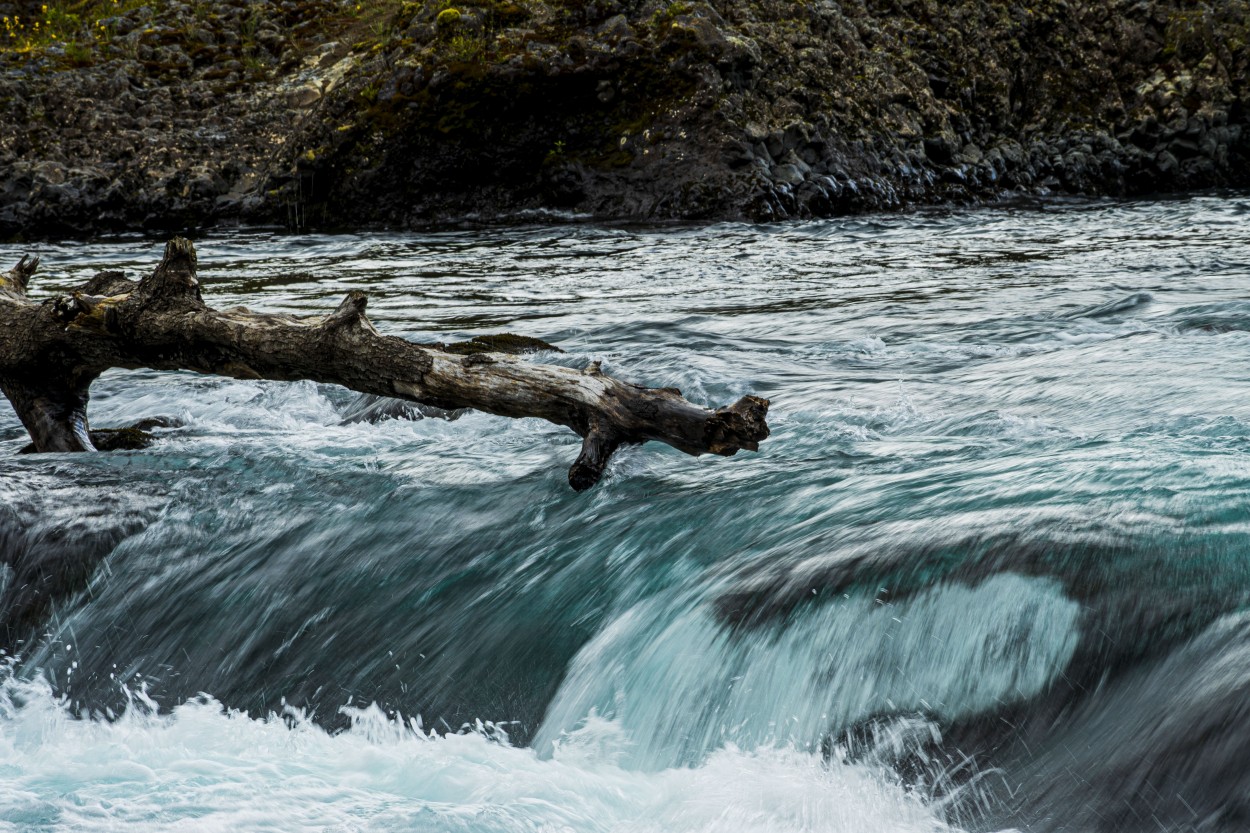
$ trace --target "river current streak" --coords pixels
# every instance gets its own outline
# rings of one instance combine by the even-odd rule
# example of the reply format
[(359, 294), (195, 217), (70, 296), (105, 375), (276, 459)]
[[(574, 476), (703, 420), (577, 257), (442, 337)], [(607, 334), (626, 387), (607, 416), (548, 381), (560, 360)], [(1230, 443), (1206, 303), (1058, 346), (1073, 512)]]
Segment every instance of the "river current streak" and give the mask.
[[(310, 315), (363, 288), (380, 331), (432, 342), (507, 331), (543, 338), (569, 351), (535, 358), (579, 367), (600, 359), (605, 372), (715, 406), (751, 392), (771, 399), (772, 436), (757, 455), (695, 459), (655, 444), (621, 450), (597, 489), (578, 496), (564, 482), (578, 439), (547, 423), (486, 416), (341, 425), (353, 394), (333, 387), (114, 370), (94, 384), (90, 419), (99, 427), (170, 415), (185, 424), (142, 453), (16, 456), (25, 436), (8, 407), (0, 411), (0, 545), (12, 563), (54, 557), (84, 579), (20, 645), (0, 678), (0, 831), (205, 828), (415, 830), (1233, 830), (1250, 817), (1249, 667), (1244, 649), (1250, 478), (1250, 202), (1235, 194), (1157, 202), (1065, 204), (769, 226), (609, 229), (580, 225), (453, 231), (420, 235), (289, 236), (250, 232), (197, 239), (204, 297), (213, 304)], [(46, 298), (106, 268), (149, 269), (163, 240), (121, 239), (39, 246), (46, 267), (32, 291)], [(20, 597), (13, 570), (2, 570), (5, 605)], [(0, 266), (27, 250), (2, 245)]]

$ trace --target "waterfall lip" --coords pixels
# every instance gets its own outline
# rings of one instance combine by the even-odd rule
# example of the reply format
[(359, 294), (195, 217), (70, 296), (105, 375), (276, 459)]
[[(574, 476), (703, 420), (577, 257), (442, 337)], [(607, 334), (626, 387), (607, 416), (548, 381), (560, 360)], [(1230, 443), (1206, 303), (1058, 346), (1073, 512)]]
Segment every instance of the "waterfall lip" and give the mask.
[[(859, 539), (843, 540), (825, 555), (787, 558), (784, 550), (773, 551), (717, 574), (721, 584), (712, 604), (718, 621), (734, 633), (783, 629), (810, 611), (849, 597), (873, 599), (872, 615), (884, 615), (891, 605), (905, 603), (941, 586), (960, 586), (974, 590), (999, 577), (1012, 575), (1051, 582), (1080, 609), (1076, 623), (1078, 642), (1062, 672), (1065, 683), (1063, 702), (1083, 699), (1104, 681), (1169, 652), (1239, 605), (1239, 597), (1206, 583), (1192, 565), (1207, 564), (1213, 569), (1228, 560), (1221, 553), (1235, 544), (1224, 544), (1217, 538), (1162, 537), (1151, 527), (1146, 538), (1127, 524), (1113, 529), (1099, 519), (1082, 529), (1059, 517), (1038, 516), (1011, 529), (1007, 523), (989, 532), (919, 534), (925, 531), (911, 523), (887, 523), (861, 530)], [(1178, 578), (1133, 588), (1142, 562)], [(803, 550), (819, 550), (819, 533), (804, 542)], [(883, 547), (881, 540), (903, 541)], [(1003, 709), (1003, 715), (1014, 713), (1015, 706)], [(985, 717), (997, 721), (992, 710)]]
[(614, 718), (630, 734), (632, 765), (648, 768), (692, 764), (728, 742), (747, 749), (777, 743), (818, 750), (828, 737), (865, 718), (885, 712), (925, 712), (944, 722), (1028, 699), (1046, 690), (1065, 670), (1079, 642), (1081, 609), (1054, 579), (1001, 572), (974, 586), (958, 584), (934, 585), (903, 599), (885, 602), (870, 595), (851, 595), (809, 608), (774, 627), (731, 629), (718, 620), (713, 606), (695, 593), (645, 602), (620, 615), (579, 652), (534, 739), (539, 754), (549, 755), (554, 744), (593, 712)]
[(1009, 573), (1057, 580), (1070, 597), (1088, 602), (1094, 594), (1081, 574), (1112, 558), (1126, 558), (1140, 542), (1124, 531), (1113, 531), (1096, 522), (1087, 531), (1074, 528), (1069, 517), (1036, 514), (1023, 525), (990, 515), (982, 519), (986, 531), (933, 531), (927, 522), (886, 522), (856, 530), (852, 535), (827, 533), (817, 529), (809, 536), (724, 568), (716, 574), (722, 586), (714, 602), (718, 618), (731, 628), (753, 628), (787, 620), (796, 610), (847, 595), (869, 595), (881, 602), (902, 601), (941, 583), (958, 583), (972, 588), (997, 575)]

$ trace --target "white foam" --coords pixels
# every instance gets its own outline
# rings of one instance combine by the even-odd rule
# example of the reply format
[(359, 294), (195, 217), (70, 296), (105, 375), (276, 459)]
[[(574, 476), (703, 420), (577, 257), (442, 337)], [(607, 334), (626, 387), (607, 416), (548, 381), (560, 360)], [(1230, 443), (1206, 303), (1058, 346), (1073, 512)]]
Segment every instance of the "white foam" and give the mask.
[(561, 831), (621, 833), (840, 831), (855, 833), (951, 830), (932, 808), (875, 770), (841, 763), (824, 764), (818, 756), (790, 749), (762, 748), (749, 753), (727, 746), (694, 767), (647, 772), (626, 770), (617, 762), (629, 739), (611, 721), (591, 721), (550, 760), (498, 741), (498, 729), (480, 724), (474, 732), (441, 736), (423, 733), (416, 721), (389, 719), (374, 707), (355, 713), (353, 729), (333, 736), (295, 715), (257, 719), (225, 710), (210, 697), (186, 704), (161, 717), (139, 702), (115, 721), (74, 719), (43, 684), (8, 681), (0, 699), (0, 831), (337, 831)]

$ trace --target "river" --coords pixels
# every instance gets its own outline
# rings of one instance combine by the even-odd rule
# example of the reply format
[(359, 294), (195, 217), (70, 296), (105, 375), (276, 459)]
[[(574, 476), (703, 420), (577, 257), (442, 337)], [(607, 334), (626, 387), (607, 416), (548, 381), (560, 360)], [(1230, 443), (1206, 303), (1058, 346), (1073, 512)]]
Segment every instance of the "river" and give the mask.
[[(770, 399), (772, 435), (754, 455), (693, 458), (656, 443), (619, 451), (600, 485), (579, 495), (565, 481), (580, 440), (552, 424), (484, 415), (340, 424), (354, 394), (331, 386), (113, 370), (92, 386), (91, 424), (114, 427), (157, 415), (181, 421), (144, 452), (16, 456), (26, 438), (11, 409), (0, 404), (0, 547), (79, 581), (9, 652), (0, 671), (0, 831), (138, 830), (599, 831), (1234, 831), (1250, 823), (1250, 203), (1236, 193), (1152, 202), (1064, 203), (844, 219), (810, 224), (616, 229), (574, 224), (408, 234), (295, 236), (250, 230), (196, 239), (205, 301), (300, 314), (329, 311), (348, 290), (365, 289), (379, 330), (429, 342), (504, 331), (540, 337), (568, 351), (533, 358), (578, 367), (600, 359), (605, 372), (718, 407), (750, 392)], [(111, 266), (138, 277), (160, 260), (161, 239), (125, 238), (0, 247), (0, 266), (31, 250), (45, 258), (32, 293), (45, 298)], [(9, 570), (0, 581), (9, 603), (21, 595)]]

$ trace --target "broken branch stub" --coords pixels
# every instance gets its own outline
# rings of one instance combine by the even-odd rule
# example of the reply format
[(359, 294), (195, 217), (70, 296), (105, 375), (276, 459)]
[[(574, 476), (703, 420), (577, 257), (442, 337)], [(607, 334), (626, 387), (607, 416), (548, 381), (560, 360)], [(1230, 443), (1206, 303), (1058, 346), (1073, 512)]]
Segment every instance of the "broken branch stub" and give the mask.
[(108, 368), (185, 370), (244, 379), (304, 380), (341, 385), (362, 393), (395, 398), (450, 411), (469, 408), (512, 418), (537, 417), (570, 428), (584, 438), (582, 450), (569, 473), (570, 484), (580, 492), (599, 481), (613, 452), (622, 445), (658, 440), (692, 455), (707, 453), (729, 456), (742, 449), (755, 450), (768, 435), (767, 400), (749, 395), (726, 407), (710, 411), (687, 401), (675, 389), (638, 387), (603, 374), (595, 363), (584, 371), (533, 362), (500, 352), (457, 353), (379, 333), (366, 316), (367, 295), (355, 290), (328, 316), (307, 317), (256, 313), (244, 309), (216, 310), (203, 303), (194, 246), (184, 238), (173, 239), (153, 273), (136, 284), (115, 273), (103, 273), (69, 295), (36, 304), (25, 296), (38, 261), (25, 258), (0, 279), (0, 387), (30, 434), (34, 451), (95, 451), (86, 414), (90, 384)]

